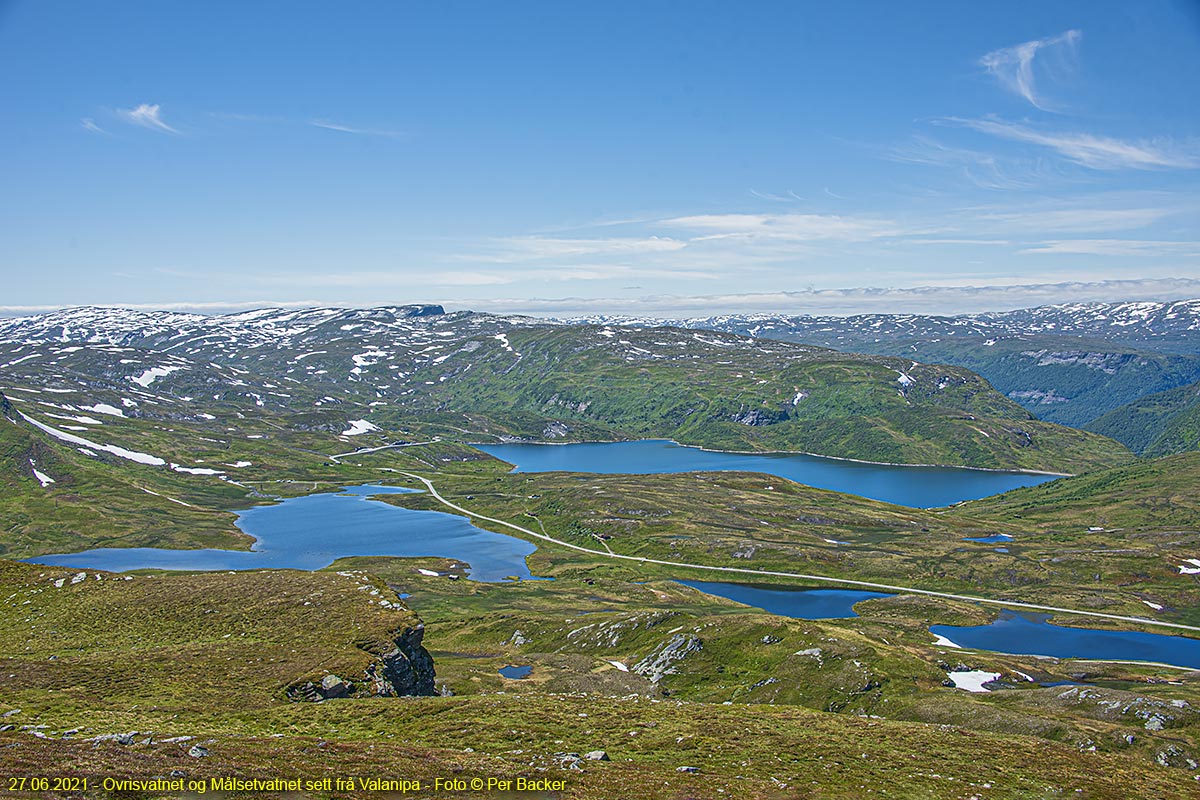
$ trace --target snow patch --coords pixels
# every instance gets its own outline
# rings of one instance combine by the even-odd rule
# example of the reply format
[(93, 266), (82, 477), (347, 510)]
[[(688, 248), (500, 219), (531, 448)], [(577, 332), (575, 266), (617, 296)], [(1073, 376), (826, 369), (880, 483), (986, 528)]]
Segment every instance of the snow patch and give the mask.
[(29, 459), (29, 463), (31, 467), (33, 474), (38, 480), (43, 488), (55, 483), (55, 480), (36, 468), (36, 463), (33, 459)]
[(1162, 605), (1146, 600), (1142, 600), (1143, 603), (1152, 609), (1157, 611), (1161, 611), (1164, 607)]
[(606, 663), (608, 663), (617, 669), (622, 672), (629, 672), (629, 667), (621, 661), (610, 660)]
[(153, 367), (144, 371), (140, 376), (131, 376), (129, 380), (146, 388), (150, 386), (154, 381), (171, 373), (177, 371), (182, 370), (183, 366), (166, 366), (162, 367)]
[(932, 634), (935, 638), (935, 646), (954, 648), (961, 649), (961, 646), (945, 637), (937, 634)]
[(18, 412), (28, 422), (57, 439), (97, 450), (108, 452), (119, 457), (139, 463), (155, 466), (162, 466), (167, 463), (164, 459), (151, 455), (125, 449), (115, 445), (98, 444), (82, 437), (67, 433), (40, 422), (29, 417), (22, 412)]
[(81, 406), (82, 410), (119, 417), (124, 417), (124, 412), (108, 404), (98, 403), (92, 406)]
[(957, 688), (976, 693), (986, 693), (990, 691), (982, 685), (998, 679), (1002, 676), (997, 672), (989, 672), (978, 670), (971, 671), (955, 672), (947, 673), (949, 678)]
[(363, 434), (372, 431), (376, 431), (380, 429), (373, 424), (365, 420), (360, 419), (349, 421), (349, 428), (343, 431), (340, 435), (345, 436), (354, 436)]
[[(1184, 559), (1185, 565), (1179, 567), (1180, 573), (1183, 574), (1200, 574), (1200, 559)], [(1189, 564), (1193, 566), (1185, 566)]]
[(220, 471), (209, 468), (199, 468), (187, 467), (177, 464), (171, 462), (170, 467), (173, 471), (196, 475), (218, 475), (222, 474)]

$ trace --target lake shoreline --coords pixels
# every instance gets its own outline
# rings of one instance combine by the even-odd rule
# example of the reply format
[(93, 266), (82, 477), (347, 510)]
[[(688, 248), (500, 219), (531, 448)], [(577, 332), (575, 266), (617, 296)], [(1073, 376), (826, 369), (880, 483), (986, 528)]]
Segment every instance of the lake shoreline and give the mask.
[[(1073, 477), (1076, 473), (1069, 473), (1016, 468), (1012, 469), (991, 468), (952, 464), (886, 462), (835, 456), (805, 451), (775, 450), (750, 451), (740, 450), (725, 450), (683, 443), (667, 438), (597, 440), (541, 441), (529, 439), (510, 438), (506, 440), (502, 438), (498, 445), (519, 445), (568, 446), (578, 444), (613, 444), (627, 442), (668, 442), (677, 446), (712, 453), (736, 455), (801, 455), (816, 458), (878, 466), (956, 469), (995, 473), (1012, 474), (1047, 475), (1057, 477)], [(477, 449), (496, 444), (480, 442), (464, 442), (468, 446)]]

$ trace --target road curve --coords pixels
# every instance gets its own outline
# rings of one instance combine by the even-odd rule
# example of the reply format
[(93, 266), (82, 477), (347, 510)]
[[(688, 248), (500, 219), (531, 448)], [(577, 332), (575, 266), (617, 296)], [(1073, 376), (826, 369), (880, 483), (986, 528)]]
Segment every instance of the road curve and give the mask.
[(426, 486), (432, 496), (445, 506), (474, 518), (494, 523), (569, 549), (602, 557), (692, 569), (759, 576), (773, 576), (885, 590), (901, 593), (916, 594), (1008, 607), (1108, 619), (1199, 632), (1199, 627), (1144, 618), (1090, 611), (957, 594), (900, 586), (816, 575), (685, 563), (632, 556), (597, 550), (566, 542), (506, 521), (486, 516), (462, 507), (448, 500), (439, 493), (429, 479), (416, 474), (396, 470), (396, 473), (418, 480)]

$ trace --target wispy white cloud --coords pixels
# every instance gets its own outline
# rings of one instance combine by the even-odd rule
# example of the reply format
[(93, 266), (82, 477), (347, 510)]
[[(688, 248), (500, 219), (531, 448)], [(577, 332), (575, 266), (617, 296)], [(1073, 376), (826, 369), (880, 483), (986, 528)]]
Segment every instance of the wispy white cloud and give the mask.
[(1053, 107), (1039, 92), (1036, 86), (1035, 57), (1043, 50), (1053, 50), (1064, 56), (1074, 56), (1076, 47), (1082, 36), (1081, 31), (1072, 29), (1058, 36), (1030, 41), (989, 52), (978, 62), (1008, 90), (1022, 97), (1034, 106), (1042, 110), (1053, 111)]
[(904, 240), (905, 243), (919, 245), (951, 245), (974, 246), (999, 246), (1012, 244), (1010, 240), (1004, 239), (947, 238), (946, 238), (912, 238)]
[(1097, 233), (1144, 228), (1175, 213), (1177, 209), (1166, 207), (1139, 207), (1113, 208), (1083, 206), (1071, 208), (1031, 207), (1016, 210), (1010, 209), (989, 210), (985, 209), (972, 210), (968, 224), (993, 230), (1040, 234), (1058, 232)]
[(1047, 147), (1072, 162), (1094, 170), (1136, 169), (1140, 170), (1189, 169), (1200, 167), (1200, 142), (1193, 140), (1183, 143), (1164, 137), (1154, 139), (1126, 140), (1086, 133), (1071, 132), (1057, 133), (1039, 131), (1027, 126), (998, 119), (973, 119), (945, 118), (944, 122), (960, 125), (992, 136)]
[(900, 226), (890, 220), (822, 214), (760, 214), (726, 213), (685, 216), (663, 220), (661, 224), (671, 227), (703, 233), (691, 241), (700, 241), (723, 238), (762, 239), (776, 239), (794, 241), (836, 240), (849, 241), (864, 241), (902, 233)]
[(788, 203), (794, 203), (797, 201), (803, 200), (793, 192), (789, 190), (785, 195), (776, 194), (769, 192), (761, 192), (752, 188), (749, 191), (750, 194), (758, 198), (775, 202)]
[(468, 308), (476, 310), (564, 317), (589, 314), (616, 314), (663, 318), (757, 312), (840, 316), (867, 313), (909, 313), (954, 314), (1008, 310), (1061, 303), (1149, 300), (1170, 301), (1200, 297), (1200, 280), (1189, 278), (1150, 278), (1144, 279), (1029, 284), (892, 287), (872, 287), (700, 295), (651, 295), (636, 297), (591, 297), (448, 299), (443, 301), (447, 308)]
[(83, 118), (80, 124), (83, 129), (93, 133), (102, 134), (107, 134), (109, 133), (95, 123), (94, 119), (90, 118)]
[[(6, 305), (0, 306), (0, 317), (14, 317), (51, 312), (82, 305), (117, 308), (139, 311), (171, 311), (207, 314), (267, 308), (314, 308), (329, 305), (330, 301), (305, 300), (294, 301), (265, 299), (252, 301), (230, 300), (204, 302), (188, 301), (153, 303), (102, 303), (90, 302), (50, 304)], [(333, 303), (333, 305), (354, 305), (351, 303)]]
[(1062, 174), (1051, 167), (1044, 159), (1004, 156), (968, 148), (952, 146), (929, 137), (917, 135), (909, 142), (892, 148), (884, 153), (884, 158), (892, 161), (940, 167), (956, 170), (968, 181), (981, 188), (995, 190), (1020, 190), (1045, 187), (1047, 182), (1062, 179)]
[(473, 260), (482, 260), (503, 263), (556, 258), (576, 258), (588, 256), (626, 256), (679, 251), (687, 247), (687, 242), (668, 237), (653, 236), (641, 237), (577, 238), (558, 238), (542, 236), (526, 236), (522, 237), (508, 237), (494, 240), (494, 246), (499, 250), (494, 255), (469, 256)]
[(380, 128), (365, 128), (321, 119), (309, 120), (309, 125), (328, 130), (351, 134), (383, 137), (388, 138), (396, 138), (405, 135), (402, 131)]
[(1025, 254), (1077, 254), (1103, 256), (1200, 256), (1200, 242), (1147, 240), (1107, 239), (1073, 239), (1048, 241), (1020, 251)]
[(118, 117), (128, 123), (161, 132), (179, 134), (178, 130), (168, 124), (162, 119), (160, 104), (141, 104), (132, 109), (117, 109), (116, 113)]

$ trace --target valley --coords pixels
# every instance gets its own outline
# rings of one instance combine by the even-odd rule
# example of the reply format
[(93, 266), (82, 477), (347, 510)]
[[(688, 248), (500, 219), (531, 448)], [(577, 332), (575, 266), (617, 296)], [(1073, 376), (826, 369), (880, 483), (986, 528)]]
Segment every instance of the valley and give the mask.
[[(1200, 753), (1200, 670), (1162, 658), (1023, 655), (972, 649), (930, 630), (997, 623), (1041, 609), (1052, 624), (1193, 642), (1200, 615), (1200, 456), (1194, 452), (1140, 459), (1115, 439), (1038, 419), (968, 369), (687, 328), (567, 324), (411, 306), (364, 310), (265, 311), (220, 317), (79, 309), (0, 322), (1, 596), (0, 742), (23, 772), (60, 768), (99, 773), (320, 777), (336, 773), (566, 778), (566, 797), (714, 795), (785, 798), (814, 783), (823, 797), (857, 797), (885, 773), (895, 796), (961, 797), (964, 785), (989, 797), (1025, 797), (1035, 790), (1118, 798), (1131, 781), (1165, 799), (1194, 793)], [(679, 582), (740, 581), (759, 589), (859, 588), (872, 591), (835, 618), (782, 617)], [(531, 442), (556, 443), (546, 466), (512, 472)], [(500, 549), (432, 549), (491, 535)], [(658, 438), (742, 455), (667, 445)], [(851, 461), (780, 455), (799, 451)]]

